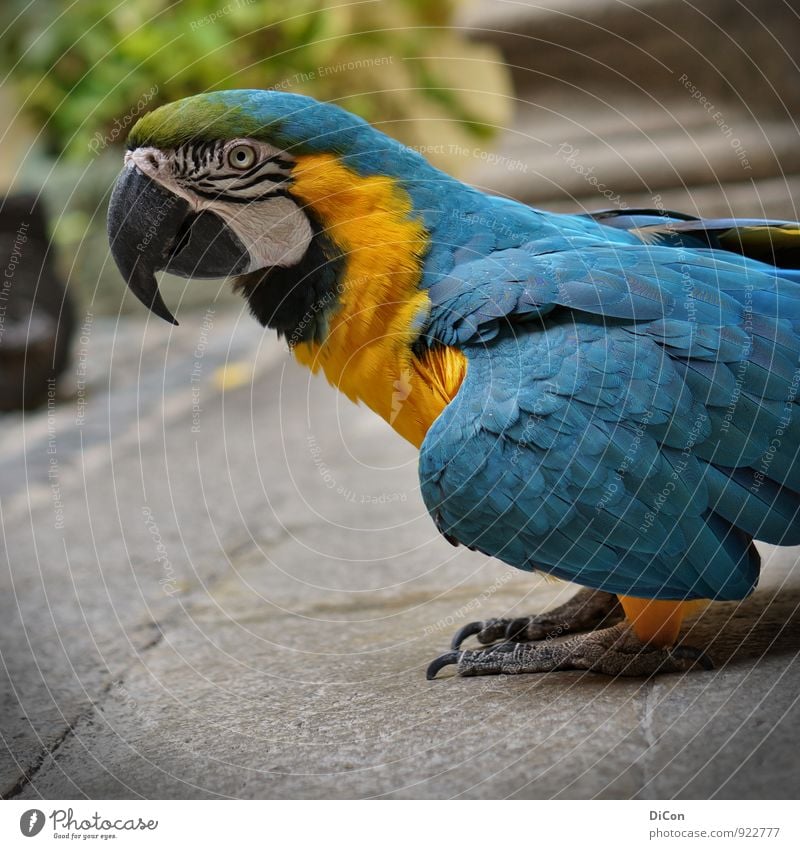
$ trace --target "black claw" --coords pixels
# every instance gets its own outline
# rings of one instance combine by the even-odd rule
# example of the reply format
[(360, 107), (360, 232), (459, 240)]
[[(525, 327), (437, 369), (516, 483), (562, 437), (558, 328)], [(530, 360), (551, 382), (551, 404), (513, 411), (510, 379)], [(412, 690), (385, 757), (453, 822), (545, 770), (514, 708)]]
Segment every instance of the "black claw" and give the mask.
[(461, 652), (455, 651), (450, 651), (436, 658), (428, 667), (426, 673), (427, 680), (433, 680), (441, 669), (452, 664), (457, 664), (461, 656)]
[(691, 646), (676, 646), (671, 650), (671, 654), (678, 659), (685, 660), (690, 660), (698, 664), (705, 670), (710, 671), (715, 668), (714, 664), (710, 657), (705, 653)]
[(483, 622), (479, 621), (466, 624), (466, 625), (459, 629), (452, 639), (451, 644), (451, 649), (454, 651), (458, 651), (464, 640), (473, 635), (478, 634), (485, 627)]
[(699, 656), (697, 657), (696, 662), (699, 663), (704, 670), (709, 671), (714, 670), (715, 665), (712, 659), (705, 653), (701, 652)]
[(527, 632), (528, 626), (530, 621), (529, 617), (513, 619), (507, 626), (505, 632), (505, 638), (508, 640), (521, 640)]

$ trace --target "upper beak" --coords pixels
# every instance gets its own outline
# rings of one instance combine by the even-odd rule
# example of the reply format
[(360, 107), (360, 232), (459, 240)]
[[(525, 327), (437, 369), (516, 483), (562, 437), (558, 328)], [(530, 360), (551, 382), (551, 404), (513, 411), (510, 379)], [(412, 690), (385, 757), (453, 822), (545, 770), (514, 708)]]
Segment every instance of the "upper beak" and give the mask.
[(165, 270), (183, 277), (211, 278), (243, 273), (249, 268), (250, 258), (246, 248), (220, 217), (208, 211), (192, 213), (188, 202), (160, 185), (133, 164), (127, 164), (117, 179), (110, 200), (108, 215), (108, 233), (112, 255), (128, 286), (140, 301), (160, 317), (174, 324), (178, 324), (162, 299), (155, 276), (156, 271)]

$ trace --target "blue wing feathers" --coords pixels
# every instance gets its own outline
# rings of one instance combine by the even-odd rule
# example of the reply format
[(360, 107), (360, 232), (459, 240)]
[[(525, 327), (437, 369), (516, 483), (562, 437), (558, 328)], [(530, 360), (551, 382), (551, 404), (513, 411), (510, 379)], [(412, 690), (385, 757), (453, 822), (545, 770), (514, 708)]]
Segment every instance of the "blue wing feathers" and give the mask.
[[(456, 261), (443, 274), (428, 276), (431, 311), (427, 333), (430, 344), (458, 345), (468, 356), (467, 376), (458, 394), (430, 430), (419, 457), (423, 497), (441, 529), (467, 544), (524, 569), (540, 568), (564, 579), (629, 595), (657, 598), (741, 598), (755, 587), (760, 563), (751, 539), (800, 545), (800, 272), (762, 262), (767, 247), (758, 227), (781, 231), (780, 250), (772, 250), (776, 262), (797, 254), (800, 241), (788, 242), (793, 230), (778, 223), (706, 221), (677, 216), (672, 221), (687, 225), (680, 238), (669, 236), (661, 213), (647, 211), (594, 219), (538, 214), (527, 240), (518, 243), (507, 234), (472, 240), (453, 253)], [(520, 233), (526, 216), (502, 201)], [(732, 253), (734, 227), (746, 234)]]

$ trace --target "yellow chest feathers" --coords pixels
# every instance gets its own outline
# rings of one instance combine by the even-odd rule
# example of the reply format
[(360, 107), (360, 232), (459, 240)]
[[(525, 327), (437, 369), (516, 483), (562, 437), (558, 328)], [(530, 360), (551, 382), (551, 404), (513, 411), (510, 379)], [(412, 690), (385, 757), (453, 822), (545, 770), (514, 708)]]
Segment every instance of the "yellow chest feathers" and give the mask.
[(411, 216), (411, 201), (391, 178), (380, 176), (360, 177), (327, 153), (300, 158), (294, 169), (293, 194), (313, 210), (325, 227), (326, 234), (345, 256), (345, 272), (340, 286), (338, 308), (330, 319), (327, 336), (322, 343), (301, 343), (294, 348), (296, 359), (316, 372), (321, 369), (329, 380), (352, 400), (363, 402), (392, 425), (403, 437), (419, 447), (433, 421), (455, 394), (467, 368), (462, 353), (454, 349), (439, 349), (419, 359), (410, 352), (416, 325), (429, 306), (426, 293), (418, 289), (422, 259), (428, 240), (422, 223)]

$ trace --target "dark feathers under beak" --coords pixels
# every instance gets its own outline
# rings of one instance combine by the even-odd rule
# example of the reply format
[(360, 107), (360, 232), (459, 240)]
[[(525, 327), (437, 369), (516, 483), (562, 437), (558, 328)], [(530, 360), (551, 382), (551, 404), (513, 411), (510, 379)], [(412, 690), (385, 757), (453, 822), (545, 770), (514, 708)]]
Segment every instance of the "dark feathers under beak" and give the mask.
[(178, 324), (162, 299), (155, 276), (155, 271), (164, 270), (183, 277), (202, 278), (216, 278), (243, 273), (249, 268), (250, 258), (246, 248), (220, 217), (208, 211), (192, 213), (188, 202), (160, 185), (130, 163), (121, 172), (114, 186), (108, 209), (108, 233), (112, 255), (129, 288), (143, 304), (160, 317), (174, 324)]

